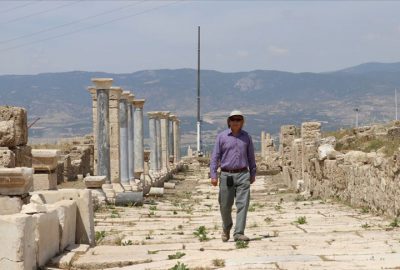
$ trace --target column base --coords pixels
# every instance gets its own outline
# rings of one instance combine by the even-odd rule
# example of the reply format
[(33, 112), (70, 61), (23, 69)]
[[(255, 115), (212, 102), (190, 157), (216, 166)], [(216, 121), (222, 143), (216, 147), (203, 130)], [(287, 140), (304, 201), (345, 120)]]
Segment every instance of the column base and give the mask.
[(128, 183), (126, 184), (122, 184), (123, 187), (125, 192), (132, 191), (132, 186)]
[(113, 183), (112, 186), (113, 186), (113, 190), (117, 193), (120, 193), (125, 191), (123, 187), (120, 183)]

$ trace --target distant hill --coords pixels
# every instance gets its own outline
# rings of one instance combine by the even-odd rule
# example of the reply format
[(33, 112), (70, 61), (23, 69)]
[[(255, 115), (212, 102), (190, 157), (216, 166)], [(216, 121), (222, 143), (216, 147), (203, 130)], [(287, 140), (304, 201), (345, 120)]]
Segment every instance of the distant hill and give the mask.
[[(244, 72), (227, 73), (204, 69), (201, 74), (202, 106), (206, 141), (210, 141), (216, 131), (225, 128), (225, 115), (234, 108), (242, 109), (248, 115), (246, 127), (256, 139), (262, 129), (276, 134), (281, 124), (299, 124), (303, 121), (316, 120), (325, 122), (324, 127), (328, 129), (352, 125), (354, 117), (353, 108), (361, 107), (360, 119), (361, 123), (385, 121), (394, 118), (394, 88), (400, 86), (400, 63), (368, 63), (330, 73), (296, 73), (268, 70), (259, 70)], [(91, 98), (86, 89), (91, 83), (92, 77), (114, 77), (114, 85), (133, 90), (137, 98), (146, 98), (145, 111), (154, 110), (169, 110), (181, 116), (183, 132), (188, 135), (186, 139), (189, 143), (195, 130), (196, 86), (196, 71), (192, 69), (184, 69), (164, 70), (149, 70), (123, 74), (78, 71), (32, 75), (0, 75), (0, 96), (1, 104), (22, 106), (28, 108), (29, 119), (41, 118), (30, 132), (32, 137), (63, 137), (83, 134), (91, 132)]]

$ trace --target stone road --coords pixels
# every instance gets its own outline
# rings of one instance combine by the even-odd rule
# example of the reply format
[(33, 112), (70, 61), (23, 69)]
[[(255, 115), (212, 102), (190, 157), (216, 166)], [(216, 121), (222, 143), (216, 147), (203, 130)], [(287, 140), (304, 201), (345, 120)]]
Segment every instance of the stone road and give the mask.
[[(73, 267), (79, 269), (169, 269), (180, 263), (188, 266), (174, 269), (368, 269), (400, 269), (400, 241), (399, 229), (388, 225), (393, 221), (373, 215), (362, 209), (357, 209), (335, 202), (316, 200), (305, 200), (297, 194), (288, 193), (279, 183), (279, 177), (259, 176), (251, 188), (251, 205), (249, 211), (246, 234), (252, 238), (247, 248), (237, 248), (232, 239), (224, 244), (219, 237), (221, 229), (217, 198), (218, 188), (210, 186), (207, 176), (207, 168), (190, 167), (187, 172), (178, 174), (172, 181), (176, 182), (176, 189), (167, 190), (163, 198), (149, 198), (144, 207), (108, 207), (97, 212), (95, 221), (97, 234), (100, 244), (74, 260)], [(202, 241), (193, 233), (201, 226), (206, 226), (206, 241)], [(178, 259), (168, 259), (169, 255), (182, 256)]]

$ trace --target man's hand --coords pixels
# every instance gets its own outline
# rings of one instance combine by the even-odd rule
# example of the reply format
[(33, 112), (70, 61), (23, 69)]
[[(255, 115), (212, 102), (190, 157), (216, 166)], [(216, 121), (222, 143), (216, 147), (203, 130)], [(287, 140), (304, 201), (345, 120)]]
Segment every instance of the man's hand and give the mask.
[(211, 183), (213, 186), (217, 186), (218, 184), (218, 179), (217, 178), (213, 178), (211, 179)]
[(253, 184), (255, 182), (256, 178), (255, 176), (252, 176), (250, 180), (250, 184)]

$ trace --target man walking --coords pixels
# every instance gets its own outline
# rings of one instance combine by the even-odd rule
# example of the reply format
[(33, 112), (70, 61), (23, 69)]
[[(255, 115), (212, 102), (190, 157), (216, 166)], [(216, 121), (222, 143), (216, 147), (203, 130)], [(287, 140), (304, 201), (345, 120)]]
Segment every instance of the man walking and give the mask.
[(231, 211), (236, 196), (236, 204), (237, 212), (235, 230), (233, 236), (235, 241), (249, 241), (249, 239), (244, 233), (250, 197), (250, 185), (255, 181), (256, 169), (255, 157), (253, 144), (251, 136), (247, 132), (242, 129), (244, 122), (244, 115), (239, 111), (233, 110), (227, 120), (228, 129), (218, 134), (216, 140), (211, 159), (210, 166), (211, 184), (216, 187), (218, 183), (217, 170), (220, 165), (221, 169), (219, 188), (219, 201), (223, 227), (223, 231), (221, 237), (223, 242), (230, 240), (230, 231), (233, 225)]

